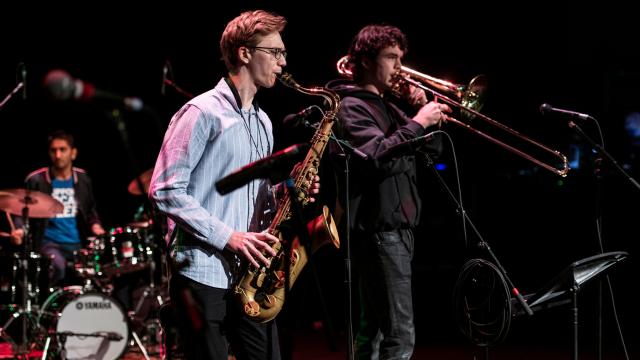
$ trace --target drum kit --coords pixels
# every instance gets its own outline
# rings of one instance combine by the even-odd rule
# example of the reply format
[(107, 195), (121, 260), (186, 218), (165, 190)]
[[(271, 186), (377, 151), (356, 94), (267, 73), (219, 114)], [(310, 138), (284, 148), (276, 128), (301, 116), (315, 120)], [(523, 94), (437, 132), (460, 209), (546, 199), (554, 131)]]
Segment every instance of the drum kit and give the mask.
[[(6, 212), (11, 231), (16, 230), (11, 215), (21, 216), (24, 241), (18, 252), (5, 256), (0, 267), (0, 308), (3, 314), (9, 314), (8, 319), (0, 328), (0, 338), (10, 345), (14, 358), (29, 358), (41, 350), (40, 358), (83, 359), (115, 359), (121, 357), (129, 345), (137, 345), (144, 358), (149, 359), (147, 347), (152, 346), (158, 351), (162, 351), (159, 321), (155, 312), (149, 312), (149, 307), (157, 310), (167, 299), (166, 278), (157, 275), (157, 269), (165, 265), (157, 247), (151, 219), (133, 222), (124, 227), (117, 227), (103, 235), (89, 238), (85, 247), (74, 253), (74, 259), (68, 263), (81, 283), (57, 288), (49, 287), (50, 260), (32, 250), (30, 231), (30, 219), (41, 219), (52, 218), (63, 211), (63, 205), (52, 197), (41, 192), (23, 189), (0, 190), (0, 210)], [(147, 285), (132, 310), (111, 296), (114, 280), (123, 276), (134, 277)], [(133, 180), (128, 192), (135, 195), (140, 180), (147, 188), (150, 176), (145, 179), (144, 174)], [(10, 237), (10, 232), (0, 232), (0, 237)], [(17, 329), (11, 329), (12, 323), (18, 323)], [(144, 332), (142, 339), (135, 329)], [(160, 279), (160, 286), (156, 286), (156, 277)]]

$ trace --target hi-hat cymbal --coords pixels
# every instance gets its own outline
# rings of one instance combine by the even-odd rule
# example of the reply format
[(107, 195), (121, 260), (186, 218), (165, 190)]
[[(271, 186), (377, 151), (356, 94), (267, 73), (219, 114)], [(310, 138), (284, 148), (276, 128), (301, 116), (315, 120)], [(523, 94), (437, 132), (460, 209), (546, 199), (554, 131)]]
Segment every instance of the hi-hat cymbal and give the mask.
[(49, 195), (35, 190), (19, 189), (6, 189), (0, 191), (0, 209), (14, 215), (22, 215), (23, 208), (27, 206), (29, 210), (28, 216), (31, 218), (49, 218), (53, 217), (57, 214), (62, 213), (64, 208), (63, 204)]
[(139, 175), (138, 177), (140, 180), (143, 189), (141, 190), (137, 180), (135, 177), (129, 184), (128, 187), (128, 192), (133, 195), (140, 195), (147, 194), (153, 172), (153, 168), (151, 168)]

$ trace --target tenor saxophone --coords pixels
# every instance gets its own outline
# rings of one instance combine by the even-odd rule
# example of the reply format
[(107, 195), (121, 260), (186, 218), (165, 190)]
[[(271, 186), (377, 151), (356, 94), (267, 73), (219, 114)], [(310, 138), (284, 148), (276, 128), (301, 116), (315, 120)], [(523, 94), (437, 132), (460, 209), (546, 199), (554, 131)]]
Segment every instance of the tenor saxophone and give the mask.
[[(263, 323), (272, 320), (282, 309), (285, 299), (285, 287), (291, 288), (308, 260), (308, 256), (324, 245), (331, 243), (337, 248), (339, 244), (338, 232), (334, 221), (327, 207), (323, 206), (322, 214), (307, 224), (309, 244), (305, 247), (301, 242), (299, 236), (292, 236), (283, 230), (283, 225), (292, 221), (292, 201), (296, 201), (303, 207), (309, 203), (308, 189), (318, 171), (321, 158), (331, 133), (331, 129), (339, 109), (340, 99), (336, 93), (323, 87), (304, 88), (291, 78), (290, 74), (284, 73), (278, 78), (283, 84), (305, 94), (324, 97), (328, 107), (312, 139), (310, 148), (293, 182), (295, 192), (294, 199), (288, 196), (280, 200), (275, 216), (267, 231), (281, 240), (272, 246), (276, 253), (269, 265), (256, 268), (250, 264), (235, 288), (235, 294), (241, 305), (245, 315), (254, 321)], [(289, 249), (289, 254), (285, 254), (285, 249)], [(286, 276), (288, 272), (288, 282)]]

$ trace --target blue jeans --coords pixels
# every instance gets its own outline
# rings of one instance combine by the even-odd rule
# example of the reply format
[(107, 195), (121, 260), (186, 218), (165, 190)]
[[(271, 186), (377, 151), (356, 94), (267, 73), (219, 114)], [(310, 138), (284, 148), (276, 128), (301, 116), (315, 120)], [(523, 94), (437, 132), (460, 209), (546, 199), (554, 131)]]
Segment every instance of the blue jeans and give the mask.
[(413, 256), (414, 240), (411, 230), (405, 229), (376, 233), (366, 237), (357, 238), (354, 243), (358, 245), (355, 255), (356, 263), (358, 267), (361, 311), (358, 332), (356, 338), (356, 354), (358, 359), (410, 359), (412, 354), (415, 342), (415, 331), (413, 317), (411, 278), (411, 261)]

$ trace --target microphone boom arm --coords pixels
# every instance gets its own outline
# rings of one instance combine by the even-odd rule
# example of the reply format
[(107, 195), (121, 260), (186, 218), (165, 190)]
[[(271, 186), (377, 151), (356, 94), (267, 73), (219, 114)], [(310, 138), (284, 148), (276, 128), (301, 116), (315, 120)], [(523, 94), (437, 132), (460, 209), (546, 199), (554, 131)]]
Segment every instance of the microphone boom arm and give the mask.
[(23, 82), (19, 82), (16, 86), (0, 103), (0, 109), (19, 91), (25, 86)]

